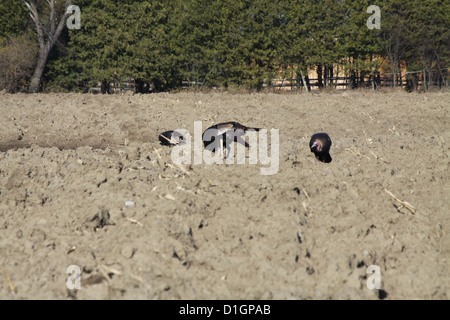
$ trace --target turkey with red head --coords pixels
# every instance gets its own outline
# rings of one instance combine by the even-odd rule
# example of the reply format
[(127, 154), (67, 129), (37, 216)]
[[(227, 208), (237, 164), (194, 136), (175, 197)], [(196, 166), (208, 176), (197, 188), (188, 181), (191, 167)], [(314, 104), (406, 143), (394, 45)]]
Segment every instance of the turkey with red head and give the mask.
[(315, 154), (316, 159), (322, 162), (327, 163), (331, 163), (332, 159), (329, 153), (332, 143), (330, 138), (328, 134), (326, 133), (316, 133), (312, 135), (312, 136), (309, 144), (311, 152)]

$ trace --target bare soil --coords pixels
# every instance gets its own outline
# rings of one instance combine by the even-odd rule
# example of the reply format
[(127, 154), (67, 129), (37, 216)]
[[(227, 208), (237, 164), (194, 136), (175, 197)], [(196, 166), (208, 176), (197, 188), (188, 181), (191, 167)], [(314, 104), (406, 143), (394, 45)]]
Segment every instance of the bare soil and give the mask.
[[(276, 94), (186, 93), (135, 95), (45, 94), (0, 94), (0, 299), (398, 299), (450, 299), (450, 197), (449, 170), (450, 138), (450, 93), (427, 93), (339, 91), (319, 94)], [(273, 175), (261, 175), (262, 164), (201, 164), (179, 167), (171, 161), (172, 148), (159, 145), (158, 133), (183, 128), (194, 134), (194, 121), (201, 121), (204, 129), (217, 122), (236, 121), (249, 126), (279, 130), (279, 171)], [(327, 132), (332, 140), (331, 154), (333, 161), (328, 164), (317, 162), (308, 145), (310, 136), (316, 132)], [(81, 290), (67, 289), (68, 269), (73, 264), (81, 269)], [(366, 273), (371, 265), (380, 267), (381, 289), (369, 289), (367, 284), (372, 274)]]

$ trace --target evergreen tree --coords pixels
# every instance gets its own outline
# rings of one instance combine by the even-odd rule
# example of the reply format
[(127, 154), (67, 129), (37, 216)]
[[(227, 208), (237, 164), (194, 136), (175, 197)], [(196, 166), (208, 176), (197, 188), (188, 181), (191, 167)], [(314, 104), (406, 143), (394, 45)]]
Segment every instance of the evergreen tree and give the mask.
[(0, 39), (4, 39), (10, 36), (20, 35), (26, 31), (29, 24), (29, 16), (26, 8), (23, 4), (21, 0), (0, 0)]
[[(380, 30), (375, 28), (370, 30), (367, 26), (367, 21), (370, 16), (367, 12), (367, 8), (371, 5), (380, 5), (379, 2), (371, 0), (346, 0), (344, 3), (344, 21), (339, 38), (339, 42), (344, 52), (344, 58), (348, 63), (343, 62), (346, 67), (348, 76), (349, 74), (356, 82), (361, 79), (366, 75), (371, 75), (373, 80), (374, 74), (378, 73), (380, 67), (383, 60), (375, 58), (382, 53), (380, 41)], [(380, 27), (385, 28), (384, 15), (382, 12), (381, 14), (382, 23)], [(354, 86), (358, 85), (355, 82)]]
[[(80, 6), (82, 13), (81, 30), (68, 30), (62, 35), (67, 37), (67, 48), (56, 53), (56, 57), (50, 63), (47, 74), (52, 83), (69, 90), (102, 83), (118, 82), (128, 78), (135, 78), (138, 90), (145, 91), (152, 84), (155, 90), (169, 90), (180, 86), (183, 80), (194, 86), (240, 86), (259, 89), (270, 84), (272, 78), (294, 76), (304, 84), (308, 84), (307, 72), (315, 68), (319, 76), (319, 86), (326, 87), (333, 76), (333, 66), (347, 64), (349, 74), (357, 81), (365, 76), (376, 74), (383, 59), (374, 59), (378, 55), (387, 58), (395, 80), (401, 64), (406, 63), (408, 69), (422, 69), (429, 73), (438, 71), (445, 79), (449, 61), (449, 18), (448, 1), (380, 0), (375, 1), (363, 0), (321, 0), (317, 1), (303, 0), (175, 0), (171, 1), (115, 0), (79, 0), (74, 3)], [(367, 28), (366, 22), (369, 17), (367, 9), (372, 3), (381, 7), (381, 30)]]
[(409, 10), (408, 20), (407, 24), (409, 29), (407, 42), (409, 41), (408, 50), (405, 54), (405, 59), (408, 69), (412, 71), (421, 70), (423, 75), (423, 88), (427, 91), (432, 82), (433, 70), (436, 75), (435, 80), (441, 85), (446, 81), (448, 67), (450, 62), (449, 58), (450, 50), (450, 30), (448, 26), (450, 25), (450, 1), (431, 0), (429, 1), (413, 1)]

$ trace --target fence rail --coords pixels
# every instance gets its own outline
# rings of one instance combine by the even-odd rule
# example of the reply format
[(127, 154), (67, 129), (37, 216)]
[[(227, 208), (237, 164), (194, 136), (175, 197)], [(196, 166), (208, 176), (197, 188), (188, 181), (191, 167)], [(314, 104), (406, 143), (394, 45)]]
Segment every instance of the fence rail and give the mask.
[[(404, 73), (398, 73), (395, 79), (392, 74), (359, 77), (351, 76), (341, 76), (324, 79), (304, 77), (308, 90), (314, 90), (324, 88), (344, 89), (353, 88), (370, 88), (375, 89), (391, 87), (400, 87), (410, 91), (424, 89), (423, 76), (423, 72), (408, 72)], [(87, 90), (90, 93), (117, 93), (129, 91), (135, 92), (139, 92), (139, 87), (133, 78), (129, 78), (121, 82), (118, 81), (110, 83), (98, 83), (97, 87), (92, 87)], [(302, 79), (292, 78), (281, 78), (279, 79), (272, 79), (270, 83), (265, 83), (262, 87), (269, 87), (278, 90), (305, 90), (304, 84)], [(440, 88), (449, 86), (448, 75), (447, 69), (442, 77), (442, 73), (435, 72), (426, 75), (426, 82), (427, 88), (436, 87)], [(186, 89), (196, 87), (202, 87), (204, 83), (199, 83), (191, 81), (183, 81), (180, 88)], [(151, 84), (146, 92), (154, 92)], [(212, 87), (219, 88), (217, 85)]]
[[(406, 73), (398, 74), (395, 80), (392, 74), (385, 74), (382, 76), (367, 76), (362, 79), (358, 77), (354, 77), (350, 76), (346, 77), (331, 77), (326, 80), (317, 78), (305, 78), (306, 86), (311, 89), (326, 88), (346, 89), (349, 88), (371, 88), (376, 89), (386, 87), (401, 87), (411, 91), (414, 90), (424, 89), (424, 86), (422, 72), (408, 72)], [(302, 79), (292, 78), (294, 79), (285, 78), (283, 79), (272, 79), (271, 87), (288, 90), (304, 89), (304, 85)], [(443, 77), (437, 73), (432, 73), (430, 76), (430, 80), (426, 79), (426, 84), (428, 88), (433, 87), (449, 87), (448, 77)]]

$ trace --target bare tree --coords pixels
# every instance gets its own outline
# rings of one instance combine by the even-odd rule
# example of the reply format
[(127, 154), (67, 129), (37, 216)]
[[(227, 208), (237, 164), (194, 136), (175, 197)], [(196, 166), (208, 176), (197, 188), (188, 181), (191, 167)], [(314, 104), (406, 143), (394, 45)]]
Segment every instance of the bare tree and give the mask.
[[(38, 38), (39, 48), (39, 52), (37, 64), (29, 86), (28, 93), (35, 93), (39, 91), (41, 80), (48, 57), (51, 50), (56, 42), (62, 31), (69, 13), (65, 10), (58, 24), (57, 21), (57, 15), (55, 3), (55, 0), (47, 0), (50, 11), (49, 16), (45, 25), (39, 15), (36, 0), (32, 1), (21, 0), (26, 5), (35, 24)], [(72, 4), (72, 0), (66, 0), (66, 8)]]

